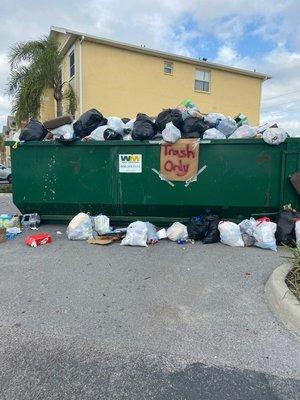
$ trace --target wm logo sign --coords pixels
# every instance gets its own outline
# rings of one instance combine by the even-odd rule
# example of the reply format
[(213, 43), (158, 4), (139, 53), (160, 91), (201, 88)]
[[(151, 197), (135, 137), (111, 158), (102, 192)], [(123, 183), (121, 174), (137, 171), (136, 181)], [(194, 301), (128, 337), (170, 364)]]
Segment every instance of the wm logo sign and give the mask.
[(120, 158), (121, 162), (130, 162), (135, 163), (135, 162), (139, 163), (141, 159), (141, 156), (137, 154), (123, 154), (125, 155), (120, 155)]

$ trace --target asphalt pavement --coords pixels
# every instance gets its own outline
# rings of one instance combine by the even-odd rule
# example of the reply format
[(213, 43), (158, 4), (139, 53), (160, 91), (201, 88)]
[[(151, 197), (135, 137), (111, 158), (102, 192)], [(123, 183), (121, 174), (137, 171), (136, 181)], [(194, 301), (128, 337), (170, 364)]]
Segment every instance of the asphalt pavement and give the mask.
[[(34, 232), (24, 232), (15, 239), (0, 245), (0, 399), (48, 399), (79, 399), (198, 399), (300, 399), (300, 340), (285, 328), (268, 309), (263, 296), (264, 286), (271, 272), (284, 261), (285, 251), (280, 249), (277, 253), (256, 248), (232, 248), (221, 244), (205, 245), (199, 243), (184, 245), (164, 241), (153, 247), (144, 248), (122, 247), (118, 244), (103, 246), (90, 245), (84, 242), (72, 242), (65, 237), (65, 226), (46, 225), (38, 231), (52, 234), (54, 243), (36, 248), (26, 247), (23, 242), (26, 235)], [(0, 212), (15, 212), (10, 195), (0, 195)]]

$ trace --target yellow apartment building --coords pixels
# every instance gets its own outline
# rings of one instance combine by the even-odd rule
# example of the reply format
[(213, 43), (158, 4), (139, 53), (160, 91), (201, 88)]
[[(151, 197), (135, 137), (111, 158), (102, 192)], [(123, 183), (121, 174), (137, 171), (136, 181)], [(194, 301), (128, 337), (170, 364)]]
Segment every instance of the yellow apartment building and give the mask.
[[(247, 116), (251, 125), (257, 125), (259, 121), (262, 82), (270, 77), (265, 74), (209, 62), (202, 59), (195, 59), (155, 50), (144, 47), (114, 41), (58, 27), (51, 27), (50, 35), (60, 43), (60, 50), (64, 56), (61, 68), (63, 82), (70, 82), (77, 95), (78, 103), (76, 118), (89, 108), (96, 108), (107, 116), (134, 117), (139, 111), (152, 116), (157, 115), (162, 109), (176, 107), (184, 98), (189, 98), (198, 105), (202, 113), (217, 112), (232, 116), (240, 112)], [(40, 119), (43, 121), (57, 116), (57, 105), (50, 90), (44, 93)]]

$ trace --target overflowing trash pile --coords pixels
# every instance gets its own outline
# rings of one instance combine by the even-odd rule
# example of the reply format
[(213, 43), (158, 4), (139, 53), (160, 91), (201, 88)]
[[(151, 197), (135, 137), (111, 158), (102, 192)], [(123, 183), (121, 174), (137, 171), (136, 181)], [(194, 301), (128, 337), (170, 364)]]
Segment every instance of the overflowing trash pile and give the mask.
[[(277, 251), (277, 245), (286, 245), (291, 247), (300, 246), (300, 213), (292, 209), (290, 205), (286, 205), (277, 215), (275, 222), (266, 217), (245, 219), (238, 224), (231, 221), (222, 220), (208, 209), (198, 216), (192, 216), (186, 225), (177, 221), (167, 228), (159, 227), (147, 221), (134, 221), (126, 227), (112, 227), (108, 216), (101, 214), (93, 217), (86, 213), (81, 212), (72, 219), (67, 227), (66, 234), (69, 240), (78, 241), (87, 241), (88, 244), (105, 245), (118, 242), (123, 246), (135, 246), (146, 247), (156, 244), (162, 240), (169, 240), (181, 245), (200, 241), (204, 244), (220, 243), (233, 247), (249, 247), (254, 246), (264, 249)], [(23, 231), (27, 233), (24, 242), (27, 246), (35, 247), (52, 242), (52, 237), (46, 233), (28, 234), (32, 230), (39, 230), (41, 221), (39, 214), (26, 214), (21, 218), (17, 215), (1, 214), (0, 219), (0, 243), (12, 239)], [(57, 234), (61, 235), (63, 233), (58, 231)]]
[(119, 140), (158, 140), (173, 143), (182, 138), (195, 138), (207, 140), (218, 139), (242, 139), (261, 138), (268, 144), (277, 145), (285, 141), (288, 136), (287, 132), (278, 127), (277, 123), (266, 123), (258, 127), (249, 126), (247, 117), (239, 113), (233, 118), (227, 117), (220, 113), (201, 114), (199, 109), (191, 100), (185, 99), (176, 108), (163, 110), (155, 117), (151, 117), (143, 113), (138, 113), (135, 119), (115, 117), (105, 117), (97, 109), (91, 109), (82, 114), (76, 122), (70, 114), (41, 123), (37, 120), (31, 119), (25, 129), (15, 135), (14, 141), (33, 141), (52, 140), (71, 141), (75, 140), (90, 141)]

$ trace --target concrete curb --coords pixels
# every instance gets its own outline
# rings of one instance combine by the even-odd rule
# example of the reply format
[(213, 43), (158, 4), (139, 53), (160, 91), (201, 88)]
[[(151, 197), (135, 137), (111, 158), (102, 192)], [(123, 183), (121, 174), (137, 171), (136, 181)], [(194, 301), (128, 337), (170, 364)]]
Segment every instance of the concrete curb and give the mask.
[(300, 336), (300, 303), (297, 299), (288, 288), (285, 282), (285, 278), (287, 274), (291, 268), (291, 264), (283, 264), (274, 270), (270, 276), (266, 284), (265, 289), (265, 298), (270, 308), (276, 315), (284, 324), (287, 328), (295, 333)]

